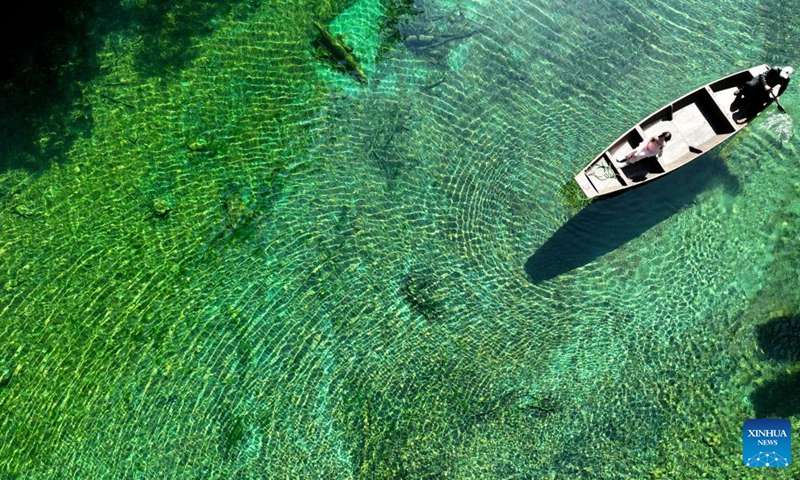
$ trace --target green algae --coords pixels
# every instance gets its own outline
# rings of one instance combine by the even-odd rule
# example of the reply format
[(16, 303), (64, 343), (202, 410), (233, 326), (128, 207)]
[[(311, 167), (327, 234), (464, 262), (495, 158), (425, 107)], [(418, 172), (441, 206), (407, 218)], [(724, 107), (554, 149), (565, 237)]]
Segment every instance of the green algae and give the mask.
[[(73, 168), (54, 166), (36, 178), (13, 171), (3, 176), (7, 199), (16, 199), (4, 212), (3, 271), (8, 288), (3, 291), (4, 343), (36, 343), (38, 348), (21, 350), (16, 359), (21, 372), (6, 386), (2, 402), (10, 413), (5, 424), (36, 425), (5, 430), (3, 473), (54, 471), (47, 466), (65, 465), (68, 445), (89, 445), (132, 422), (143, 405), (175, 404), (174, 385), (204, 383), (201, 371), (182, 363), (180, 352), (187, 348), (198, 356), (202, 348), (185, 342), (196, 318), (211, 318), (191, 299), (194, 288), (186, 275), (192, 257), (217, 228), (241, 228), (248, 215), (245, 203), (220, 203), (228, 179), (234, 179), (248, 191), (259, 192), (255, 206), (266, 208), (280, 197), (291, 176), (307, 170), (309, 163), (301, 161), (305, 147), (293, 123), (313, 111), (313, 104), (326, 90), (319, 88), (310, 67), (298, 70), (297, 58), (265, 54), (252, 59), (264, 76), (256, 91), (297, 91), (297, 95), (261, 95), (244, 109), (228, 109), (227, 99), (217, 89), (234, 88), (239, 79), (226, 73), (217, 78), (204, 75), (209, 62), (243, 61), (233, 44), (218, 50), (214, 58), (183, 55), (188, 44), (176, 37), (192, 36), (192, 45), (220, 41), (212, 36), (202, 39), (182, 29), (158, 41), (179, 42), (157, 61), (169, 66), (176, 80), (152, 80), (138, 75), (139, 59), (150, 56), (146, 49), (159, 47), (136, 41), (138, 31), (120, 42), (132, 55), (101, 54), (106, 76), (87, 88), (84, 98), (93, 103), (95, 126), (92, 144), (78, 141), (71, 152)], [(41, 248), (51, 248), (54, 255), (32, 263), (18, 255), (10, 256), (38, 236)], [(279, 22), (272, 31), (282, 33), (302, 50), (306, 39), (299, 24)], [(187, 106), (199, 123), (172, 124), (153, 109), (160, 104), (167, 115), (178, 114)], [(106, 472), (104, 463), (78, 463), (74, 475)], [(148, 448), (144, 428), (128, 430), (144, 453)], [(44, 297), (61, 299), (57, 303), (21, 302), (31, 291)], [(190, 171), (207, 189), (194, 189), (180, 178)], [(295, 98), (308, 98), (311, 109), (299, 113), (292, 106)], [(191, 14), (192, 5), (177, 6), (176, 22)], [(192, 144), (212, 130), (207, 148), (191, 148)], [(188, 99), (205, 93), (215, 99), (203, 105)], [(249, 140), (241, 135), (253, 126), (264, 135)], [(227, 435), (230, 444), (242, 433), (236, 422)], [(135, 462), (131, 468), (144, 472), (160, 469)], [(222, 14), (201, 8), (197, 20)], [(249, 32), (227, 28), (232, 40)], [(150, 300), (131, 303), (136, 290)], [(160, 15), (170, 16), (172, 10), (153, 5)], [(292, 138), (292, 150), (272, 148), (286, 143)], [(105, 426), (94, 425), (91, 418), (106, 418)], [(305, 18), (302, 6), (297, 5), (296, 18)], [(145, 75), (162, 74), (147, 66)], [(31, 328), (11, 329), (17, 323)], [(52, 406), (29, 411), (34, 405)], [(105, 101), (112, 94), (119, 102)], [(114, 390), (127, 391), (121, 398)], [(160, 221), (147, 222), (148, 215)]]
[(566, 206), (568, 207), (569, 211), (573, 216), (584, 207), (591, 203), (575, 180), (568, 182), (561, 188), (560, 193)]
[[(200, 37), (211, 35), (220, 22), (239, 2), (232, 1), (212, 2), (201, 0), (182, 0), (160, 1), (136, 0), (122, 3), (119, 11), (110, 16), (112, 21), (122, 19), (129, 23), (125, 27), (134, 31), (140, 42), (134, 51), (136, 70), (144, 76), (161, 76), (171, 73), (177, 73), (196, 57), (198, 51), (195, 47)], [(239, 11), (245, 10), (240, 7)]]
[[(776, 234), (762, 290), (717, 266), (758, 264), (764, 258), (735, 226), (730, 236), (719, 223), (719, 191), (601, 260), (541, 288), (524, 283), (520, 263), (564, 215), (558, 189), (591, 152), (591, 138), (572, 164), (536, 162), (570, 139), (600, 135), (570, 121), (599, 110), (589, 97), (547, 130), (565, 104), (549, 96), (550, 87), (574, 91), (549, 77), (534, 85), (510, 76), (489, 28), (439, 91), (412, 95), (425, 75), (418, 58), (400, 49), (370, 70), (391, 80), (342, 99), (336, 82), (310, 57), (310, 11), (331, 17), (353, 6), (343, 18), (368, 33), (356, 38), (369, 57), (375, 54), (376, 3), (301, 2), (282, 5), (248, 3), (215, 13), (201, 8), (192, 41), (167, 48), (160, 73), (138, 67), (138, 30), (116, 38), (99, 57), (106, 77), (84, 89), (95, 120), (92, 136), (73, 142), (68, 158), (37, 175), (8, 170), (0, 179), (4, 233), (0, 240), (0, 339), (0, 398), (1, 472), (9, 477), (72, 478), (495, 478), (562, 476), (576, 478), (727, 477), (740, 475), (740, 422), (756, 411), (746, 402), (760, 377), (763, 386), (791, 386), (797, 377), (759, 357), (750, 328), (761, 321), (795, 315), (795, 203), (790, 196), (756, 212), (776, 212), (765, 229)], [(528, 32), (547, 47), (513, 46), (520, 66), (531, 51), (567, 77), (560, 54), (581, 62), (566, 41), (550, 44)], [(756, 166), (762, 155), (730, 157), (731, 168), (746, 168), (748, 181), (761, 182), (773, 165)], [(755, 132), (736, 147), (762, 152), (772, 147)], [(744, 181), (740, 192), (748, 202), (757, 201)], [(655, 98), (672, 85), (658, 84), (649, 91)], [(601, 56), (603, 39), (593, 39), (591, 50)], [(659, 299), (643, 310), (643, 299)]]
[(239, 416), (232, 417), (232, 419), (226, 429), (222, 443), (223, 455), (227, 458), (233, 455), (236, 450), (240, 447), (245, 437), (245, 420)]
[(404, 37), (402, 30), (402, 26), (410, 20), (414, 16), (422, 14), (422, 9), (415, 5), (414, 0), (384, 0), (383, 7), (385, 11), (380, 26), (379, 32), (381, 40), (377, 55), (378, 61), (387, 57), (402, 43)]

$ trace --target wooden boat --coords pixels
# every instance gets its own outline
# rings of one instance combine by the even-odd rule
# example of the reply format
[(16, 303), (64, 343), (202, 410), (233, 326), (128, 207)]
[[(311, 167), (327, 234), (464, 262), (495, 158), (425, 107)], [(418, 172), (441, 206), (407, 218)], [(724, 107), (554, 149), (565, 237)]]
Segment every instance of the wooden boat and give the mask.
[[(760, 65), (730, 75), (710, 83), (683, 96), (648, 116), (612, 143), (575, 176), (575, 180), (589, 199), (605, 196), (632, 188), (665, 175), (701, 156), (745, 127), (754, 117), (746, 118), (735, 93), (744, 83), (768, 69), (768, 65)], [(616, 162), (645, 141), (666, 131), (673, 135), (665, 146), (661, 157), (648, 157), (630, 165)]]

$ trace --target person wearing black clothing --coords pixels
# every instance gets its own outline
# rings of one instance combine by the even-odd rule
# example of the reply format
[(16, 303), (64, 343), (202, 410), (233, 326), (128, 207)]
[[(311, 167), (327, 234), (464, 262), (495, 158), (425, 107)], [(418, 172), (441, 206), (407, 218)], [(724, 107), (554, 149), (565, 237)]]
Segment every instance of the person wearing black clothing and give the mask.
[[(745, 105), (742, 111), (744, 120), (753, 117), (768, 103), (774, 98), (775, 99), (783, 94), (788, 86), (794, 68), (788, 66), (784, 67), (774, 66), (745, 83), (736, 93), (736, 102), (744, 101)], [(781, 86), (776, 94), (773, 98), (773, 94), (775, 86)]]

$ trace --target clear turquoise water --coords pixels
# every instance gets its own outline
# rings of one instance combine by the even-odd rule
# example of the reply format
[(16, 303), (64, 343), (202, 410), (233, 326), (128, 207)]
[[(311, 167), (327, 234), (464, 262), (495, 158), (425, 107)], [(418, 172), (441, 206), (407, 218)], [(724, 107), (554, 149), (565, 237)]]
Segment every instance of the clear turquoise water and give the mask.
[[(697, 85), (759, 63), (800, 65), (792, 17), (799, 4), (651, 2), (418, 1), (419, 14), (400, 17), (401, 34), (433, 36), (433, 44), (378, 45), (387, 3), (360, 0), (349, 5), (308, 2), (239, 4), (213, 18), (209, 32), (192, 38), (192, 56), (178, 67), (157, 72), (141, 68), (137, 48), (149, 45), (134, 28), (109, 35), (98, 54), (102, 74), (82, 85), (83, 101), (91, 107), (92, 131), (69, 146), (65, 159), (36, 174), (13, 169), (0, 172), (3, 200), (0, 242), (0, 374), (0, 473), (11, 478), (729, 478), (772, 476), (741, 466), (741, 423), (758, 415), (798, 418), (798, 217), (797, 144), (793, 117), (800, 107), (794, 87), (781, 100), (791, 116), (771, 109), (732, 141), (672, 176), (579, 212), (562, 193), (576, 171), (629, 125)], [(313, 56), (311, 18), (332, 19), (331, 31), (345, 34), (371, 78), (365, 88)], [(552, 256), (557, 277), (535, 284), (525, 271), (526, 262), (565, 225), (568, 232)], [(586, 243), (590, 256), (574, 246), (573, 237)], [(43, 131), (42, 145), (59, 141)], [(784, 476), (798, 476), (797, 463)]]

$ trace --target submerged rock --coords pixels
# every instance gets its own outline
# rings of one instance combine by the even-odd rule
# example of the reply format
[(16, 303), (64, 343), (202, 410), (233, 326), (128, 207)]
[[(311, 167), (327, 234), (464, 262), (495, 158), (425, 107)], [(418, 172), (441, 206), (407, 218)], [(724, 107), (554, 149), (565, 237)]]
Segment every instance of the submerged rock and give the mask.
[(341, 37), (334, 36), (325, 26), (315, 20), (313, 23), (319, 34), (319, 43), (323, 46), (333, 59), (345, 66), (347, 70), (355, 76), (359, 82), (367, 84), (367, 77), (358, 60), (352, 54), (352, 47), (346, 45)]
[(200, 140), (193, 142), (188, 145), (189, 150), (195, 152), (203, 151), (207, 149), (208, 145), (206, 141), (204, 139), (200, 139)]
[(154, 215), (160, 218), (166, 217), (170, 213), (171, 209), (170, 203), (166, 200), (162, 198), (158, 198), (153, 200), (151, 207), (152, 211)]
[(227, 227), (234, 230), (245, 224), (253, 215), (253, 211), (242, 196), (240, 193), (234, 193), (225, 198), (223, 205)]
[(29, 207), (23, 204), (19, 204), (14, 207), (14, 213), (19, 216), (25, 218), (30, 218), (35, 216), (35, 212)]
[(423, 268), (424, 269), (415, 270), (405, 275), (401, 282), (401, 287), (400, 292), (403, 298), (413, 311), (420, 315), (428, 321), (435, 321), (444, 317), (447, 311), (447, 307), (446, 300), (448, 293), (446, 286), (442, 283), (433, 271)]
[(0, 369), (0, 388), (4, 388), (10, 383), (13, 376), (16, 370), (13, 366), (6, 366)]

